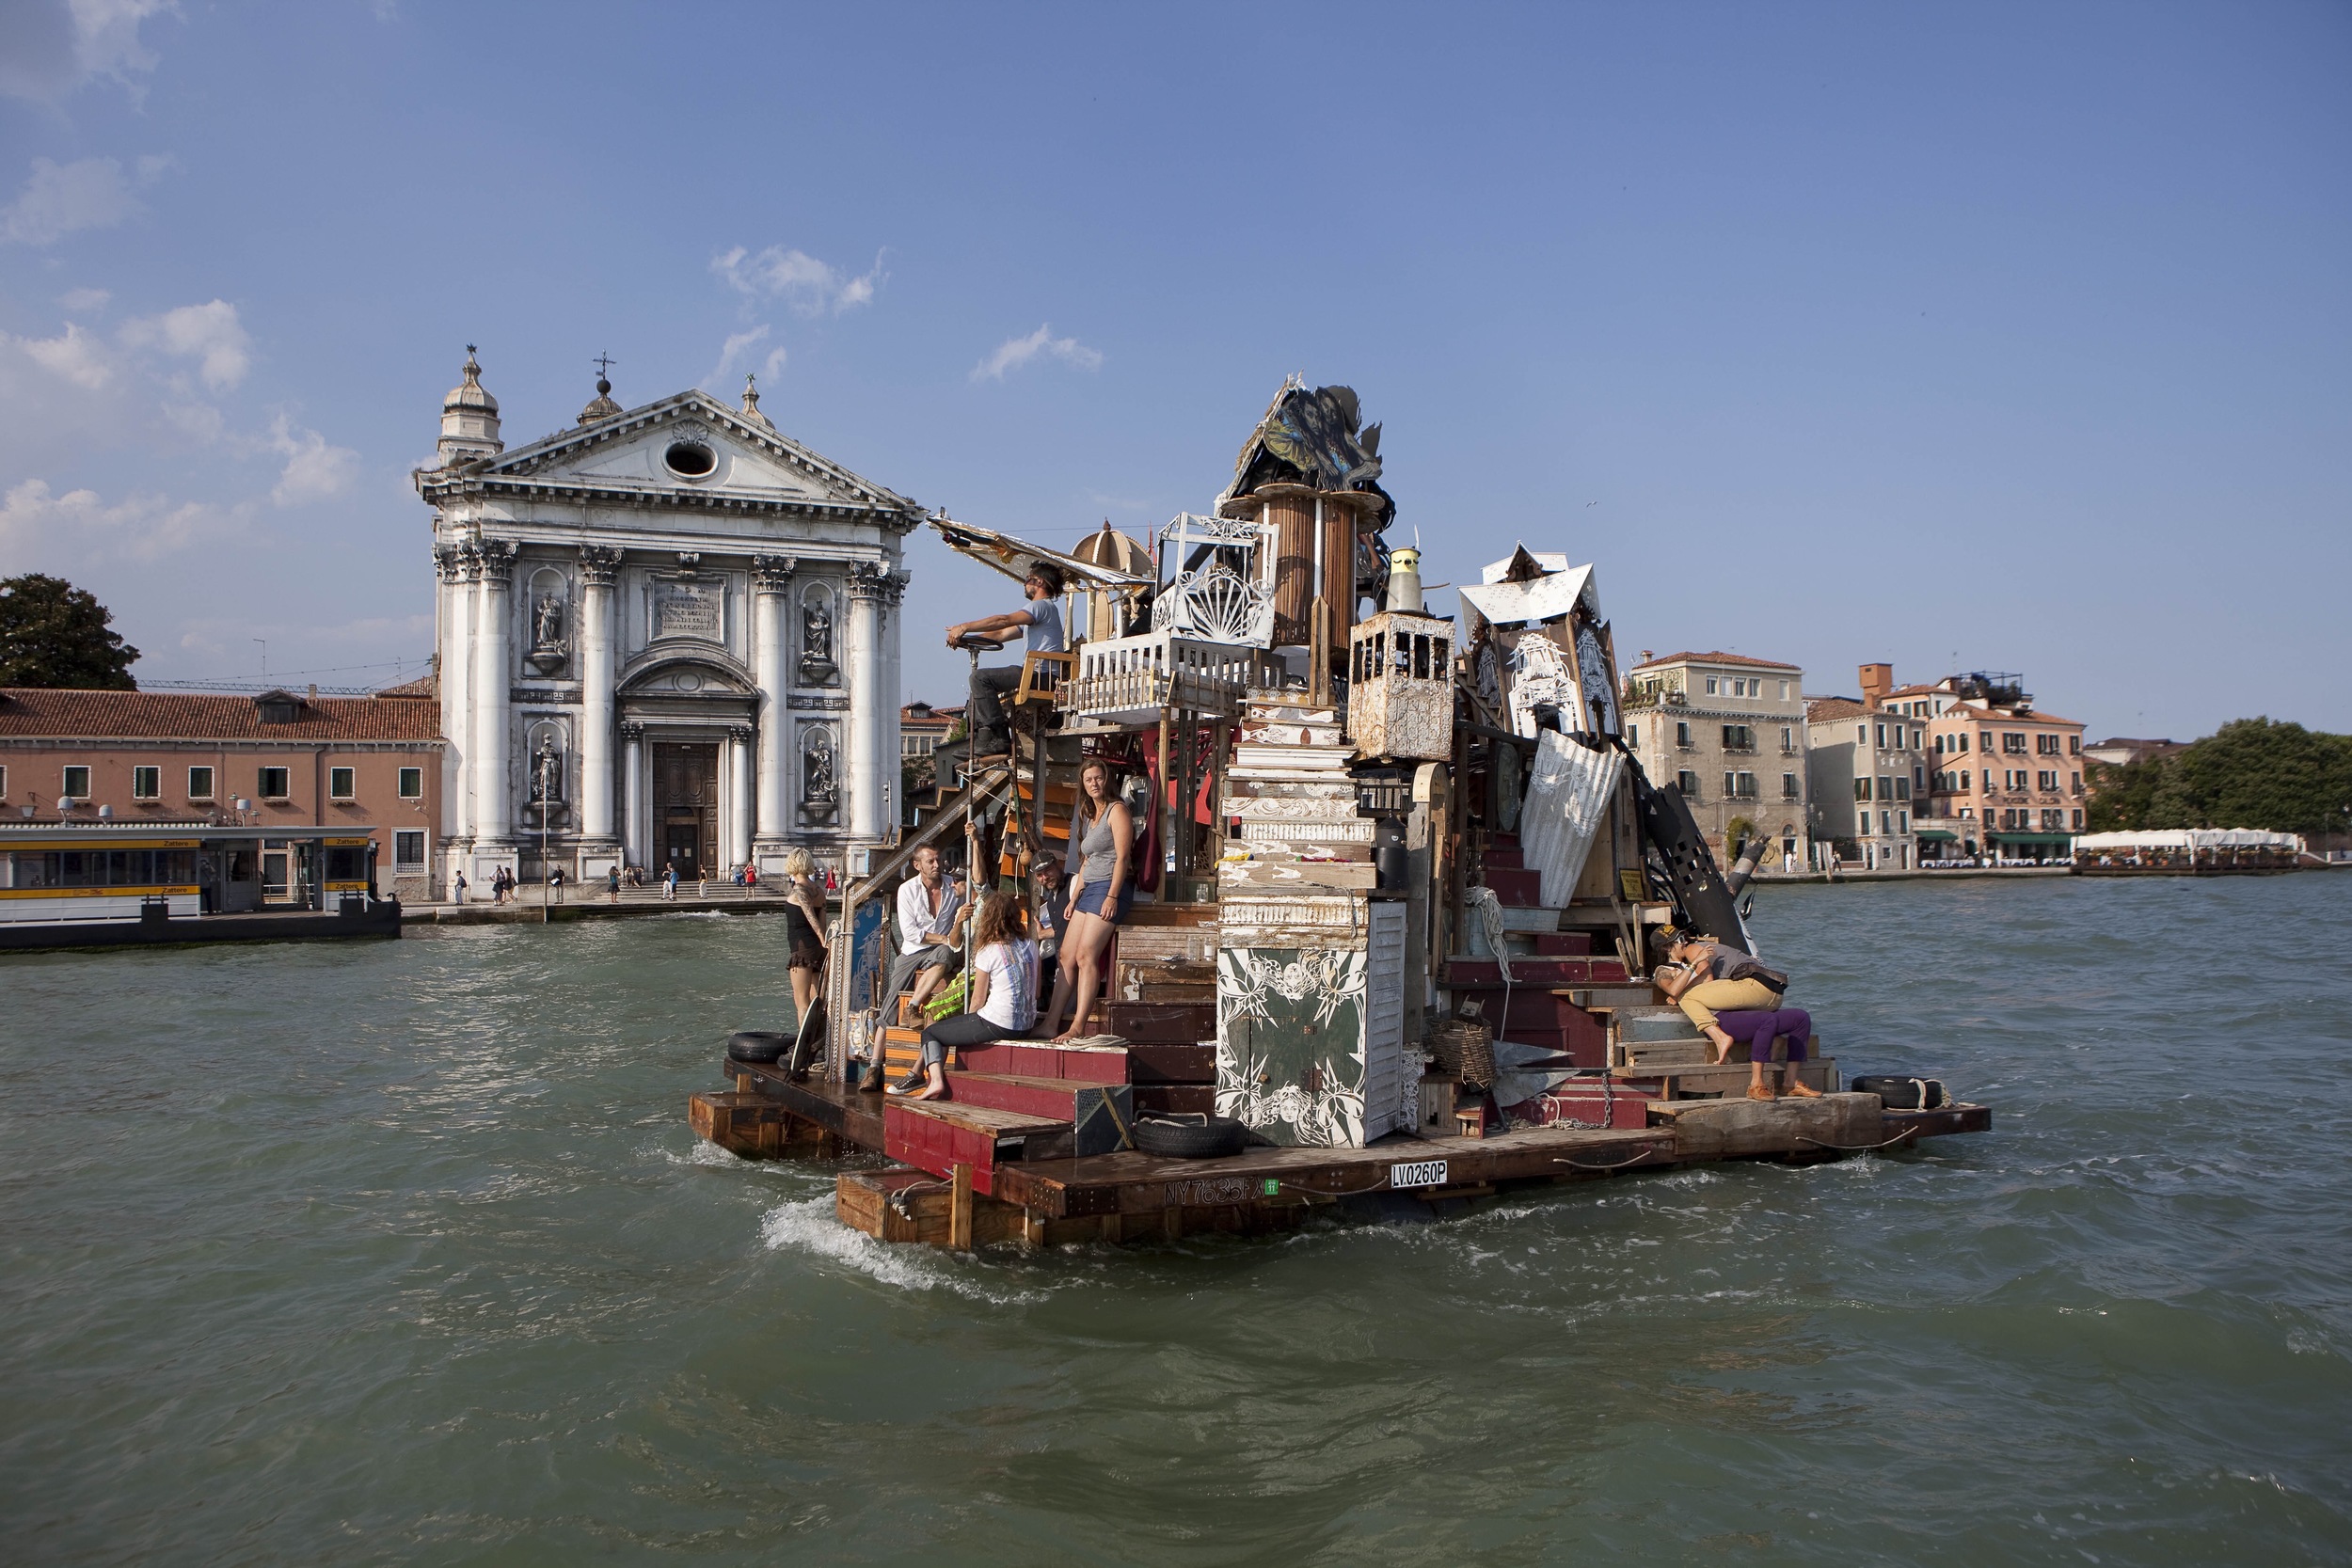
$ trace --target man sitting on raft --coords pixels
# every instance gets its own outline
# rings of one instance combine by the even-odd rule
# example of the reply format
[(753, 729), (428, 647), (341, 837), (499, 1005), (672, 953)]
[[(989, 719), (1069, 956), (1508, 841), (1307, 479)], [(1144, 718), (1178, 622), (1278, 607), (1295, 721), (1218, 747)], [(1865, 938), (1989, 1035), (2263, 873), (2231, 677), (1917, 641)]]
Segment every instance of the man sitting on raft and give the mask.
[(1735, 1039), (1716, 1022), (1719, 1010), (1777, 1011), (1788, 978), (1759, 963), (1752, 956), (1712, 941), (1697, 933), (1669, 929), (1661, 933), (1670, 964), (1680, 967), (1678, 973), (1658, 974), (1657, 983), (1716, 1046), (1715, 1064), (1727, 1060)]

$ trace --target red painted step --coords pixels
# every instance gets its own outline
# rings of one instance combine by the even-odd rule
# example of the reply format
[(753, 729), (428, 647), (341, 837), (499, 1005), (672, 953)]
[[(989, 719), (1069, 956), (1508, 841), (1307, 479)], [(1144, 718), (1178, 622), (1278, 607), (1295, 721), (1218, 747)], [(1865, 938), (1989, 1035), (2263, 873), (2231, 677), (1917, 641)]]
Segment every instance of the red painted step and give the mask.
[(1482, 855), (1482, 863), (1488, 868), (1524, 869), (1523, 850), (1517, 848), (1499, 848), (1489, 847)]
[[(1548, 958), (1514, 957), (1510, 974), (1515, 986), (1548, 988), (1590, 984), (1591, 960), (1581, 958)], [(1438, 984), (1450, 988), (1501, 987), (1503, 981), (1500, 963), (1490, 958), (1455, 958), (1446, 961)]]
[(1076, 1156), (1114, 1152), (1129, 1144), (1134, 1118), (1131, 1092), (1126, 1085), (1064, 1079), (950, 1070), (946, 1076), (951, 1102), (979, 1106), (1073, 1124)]
[(1539, 956), (1579, 957), (1589, 956), (1593, 951), (1594, 938), (1590, 932), (1569, 932), (1534, 933), (1530, 937), (1534, 952)]
[(1541, 874), (1537, 871), (1489, 867), (1485, 873), (1486, 884), (1495, 895), (1499, 902), (1505, 908), (1541, 908)]
[(968, 1072), (1111, 1084), (1126, 1083), (1131, 1069), (1125, 1049), (1061, 1047), (1043, 1041), (1009, 1040), (961, 1049), (961, 1069)]

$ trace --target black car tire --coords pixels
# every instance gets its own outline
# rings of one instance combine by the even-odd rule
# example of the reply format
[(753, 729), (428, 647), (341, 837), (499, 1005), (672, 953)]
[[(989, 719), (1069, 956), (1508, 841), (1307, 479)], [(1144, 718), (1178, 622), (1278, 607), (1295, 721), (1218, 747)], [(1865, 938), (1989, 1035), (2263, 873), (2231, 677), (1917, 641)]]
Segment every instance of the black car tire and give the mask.
[(1182, 1120), (1149, 1117), (1137, 1119), (1134, 1131), (1134, 1145), (1142, 1152), (1172, 1158), (1200, 1159), (1229, 1157), (1242, 1152), (1248, 1132), (1245, 1123), (1230, 1117), (1211, 1117)]
[(743, 1031), (730, 1035), (726, 1053), (731, 1059), (753, 1063), (773, 1063), (789, 1050), (793, 1042), (792, 1035), (765, 1031)]

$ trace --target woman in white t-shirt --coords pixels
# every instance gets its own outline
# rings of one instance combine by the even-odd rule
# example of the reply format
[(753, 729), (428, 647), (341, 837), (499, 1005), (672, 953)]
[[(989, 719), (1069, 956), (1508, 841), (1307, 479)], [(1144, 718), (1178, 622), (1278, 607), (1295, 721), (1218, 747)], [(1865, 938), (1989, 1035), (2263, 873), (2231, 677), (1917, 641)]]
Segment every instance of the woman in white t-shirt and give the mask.
[(1017, 902), (1009, 895), (995, 892), (978, 903), (967, 942), (969, 984), (965, 1013), (940, 1021), (924, 1029), (921, 1062), (890, 1092), (920, 1100), (948, 1098), (944, 1061), (948, 1049), (1026, 1036), (1036, 1022), (1036, 946), (1023, 935), (1023, 918)]

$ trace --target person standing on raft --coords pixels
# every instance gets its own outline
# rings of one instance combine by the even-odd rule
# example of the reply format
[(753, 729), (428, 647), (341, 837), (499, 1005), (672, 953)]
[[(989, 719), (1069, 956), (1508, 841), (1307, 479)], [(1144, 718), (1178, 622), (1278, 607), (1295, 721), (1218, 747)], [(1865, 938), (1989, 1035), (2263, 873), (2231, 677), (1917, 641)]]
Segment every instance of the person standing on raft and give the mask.
[[(1065, 930), (1060, 944), (1060, 966), (1044, 1028), (1057, 1041), (1078, 1037), (1086, 1029), (1099, 989), (1099, 969), (1117, 925), (1130, 910), (1133, 889), (1131, 856), (1134, 833), (1133, 816), (1119, 797), (1117, 783), (1106, 762), (1091, 759), (1081, 768), (1080, 827), (1074, 851), (1083, 858), (1064, 906)], [(1074, 991), (1075, 1005), (1068, 1029), (1060, 1029), (1065, 1008)]]
[(1716, 1048), (1715, 1064), (1726, 1062), (1735, 1038), (1716, 1022), (1719, 1010), (1777, 1011), (1788, 984), (1788, 977), (1762, 965), (1750, 955), (1692, 932), (1669, 930), (1663, 934), (1670, 962), (1680, 967), (1680, 973), (1658, 976), (1658, 984)]

